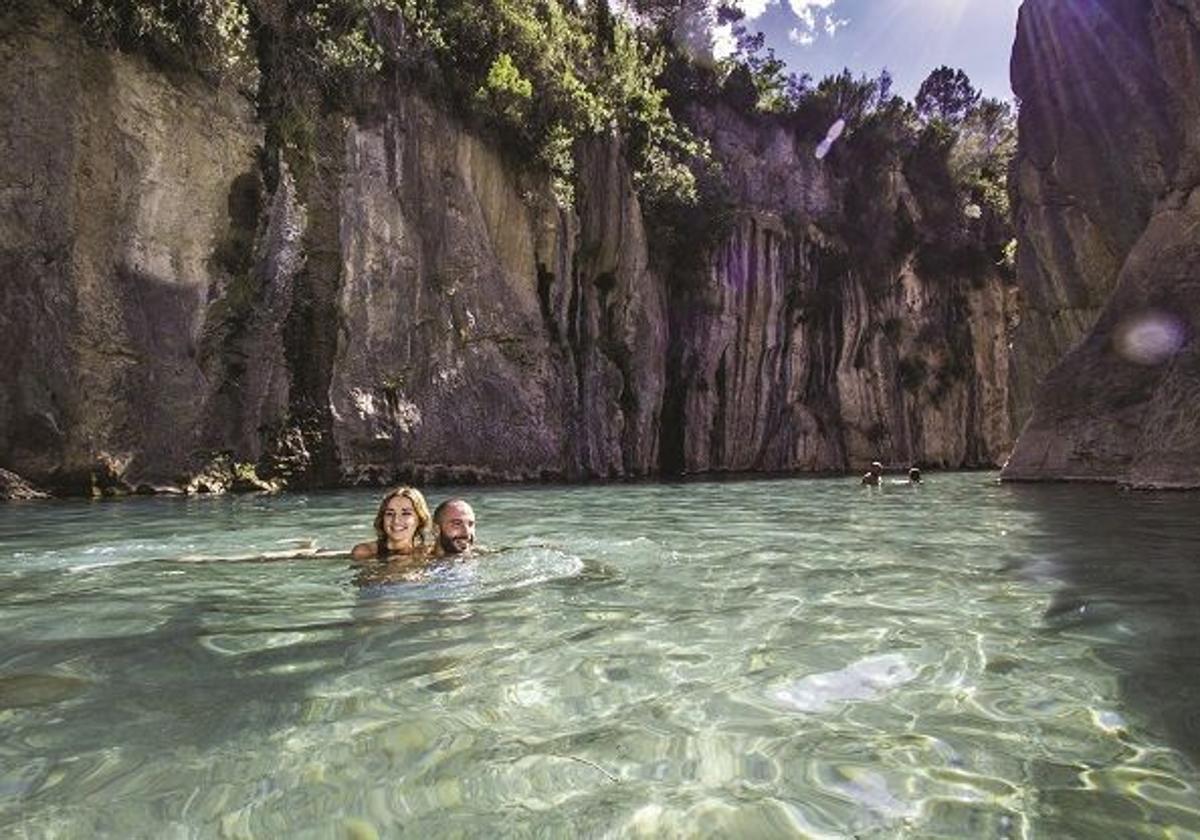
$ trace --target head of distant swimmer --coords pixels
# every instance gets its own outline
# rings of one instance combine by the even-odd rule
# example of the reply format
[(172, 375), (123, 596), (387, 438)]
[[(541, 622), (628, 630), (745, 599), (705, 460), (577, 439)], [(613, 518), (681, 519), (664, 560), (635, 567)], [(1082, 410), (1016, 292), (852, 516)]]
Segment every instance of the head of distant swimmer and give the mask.
[(883, 466), (881, 462), (877, 461), (873, 461), (870, 466), (869, 472), (874, 476), (878, 476), (882, 475), (883, 471)]
[(409, 551), (427, 544), (431, 517), (426, 501), (420, 491), (410, 487), (400, 487), (389, 492), (381, 501), (374, 522), (380, 556), (395, 552)]
[(914, 466), (910, 468), (908, 475), (909, 481), (913, 483), (919, 483), (921, 480), (921, 474), (919, 468)]
[(439, 551), (444, 554), (462, 554), (470, 550), (475, 542), (475, 515), (471, 506), (465, 500), (455, 498), (444, 501), (438, 505), (434, 512), (434, 521), (438, 530), (437, 542)]

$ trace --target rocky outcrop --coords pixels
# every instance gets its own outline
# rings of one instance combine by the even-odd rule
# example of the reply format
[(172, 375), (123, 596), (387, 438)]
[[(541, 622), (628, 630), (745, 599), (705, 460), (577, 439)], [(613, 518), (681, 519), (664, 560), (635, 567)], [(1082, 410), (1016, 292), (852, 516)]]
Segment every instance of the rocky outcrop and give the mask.
[[(856, 184), (821, 161), (784, 126), (752, 122), (720, 108), (692, 115), (723, 161), (735, 207), (725, 235), (711, 251), (691, 242), (694, 259), (673, 263), (647, 230), (619, 139), (601, 136), (578, 146), (573, 206), (559, 205), (547, 177), (528, 173), (427, 98), (403, 87), (381, 88), (370, 108), (311, 115), (311, 147), (280, 153), (244, 97), (177, 71), (163, 73), (140, 58), (92, 48), (58, 14), (6, 22), (0, 36), (0, 142), (0, 263), (11, 279), (0, 293), (0, 463), (64, 493), (201, 492), (330, 484), (607, 478), (689, 472), (845, 470), (873, 460), (954, 467), (994, 465), (1009, 446), (1005, 325), (1014, 304), (999, 274), (930, 273), (895, 231), (935, 211), (899, 170), (885, 172), (856, 206)], [(860, 241), (864, 225), (880, 235)]]
[(20, 476), (7, 470), (0, 469), (0, 500), (27, 500), (49, 498), (48, 494), (38, 490)]
[(1013, 63), (1014, 89), (1021, 100), (1020, 145), (1015, 167), (1020, 243), (1018, 274), (1024, 305), (1013, 348), (1014, 418), (1027, 422), (1003, 476), (1015, 480), (1081, 480), (1115, 482), (1141, 487), (1200, 487), (1200, 431), (1193, 408), (1200, 385), (1195, 328), (1200, 322), (1200, 299), (1193, 290), (1200, 270), (1200, 92), (1200, 6), (1193, 0), (1110, 0), (1087, 7), (1037, 0), (1027, 0), (1021, 11)]
[(217, 392), (238, 382), (214, 381), (204, 354), (211, 302), (238, 282), (234, 267), (243, 240), (255, 231), (256, 150), (262, 136), (247, 102), (187, 78), (170, 81), (142, 61), (88, 48), (65, 20), (52, 15), (6, 29), (0, 42), (1, 119), (4, 153), (0, 158), (0, 272), (5, 278), (0, 306), (0, 457), (18, 472), (70, 492), (91, 492), (94, 474), (137, 476), (140, 481), (173, 480), (214, 437), (206, 418)]
[(557, 207), (547, 181), (518, 177), (496, 152), (418, 96), (400, 96), (381, 120), (353, 124), (346, 132), (346, 166), (339, 197), (342, 268), (339, 310), (342, 326), (330, 387), (337, 457), (344, 481), (378, 483), (402, 474), (421, 480), (509, 480), (645, 474), (656, 470), (657, 421), (663, 383), (662, 289), (649, 270), (637, 203), (616, 142), (597, 141), (578, 152), (583, 176), (575, 216)]
[(263, 132), (246, 101), (234, 93), (159, 72), (140, 59), (88, 47), (64, 19), (49, 15), (11, 23), (3, 41), (8, 92), (35, 83), (29, 95), (5, 97), (4, 262), (15, 282), (5, 286), (3, 387), (0, 391), (0, 460), (69, 492), (114, 493), (177, 488), (215, 492), (238, 485), (230, 476), (253, 463), (263, 475), (296, 483), (379, 483), (406, 477), (422, 480), (507, 480), (648, 474), (656, 471), (665, 340), (663, 287), (650, 272), (640, 210), (617, 142), (599, 140), (578, 151), (583, 177), (574, 213), (557, 206), (546, 179), (521, 176), (499, 153), (418, 96), (396, 93), (375, 116), (320, 118), (321, 147), (307, 151), (317, 161), (302, 190), (284, 162), (262, 169)]
[(978, 276), (921, 274), (912, 247), (896, 246), (897, 229), (907, 220), (920, 225), (927, 211), (898, 167), (884, 171), (868, 202), (873, 221), (850, 220), (853, 185), (783, 127), (754, 123), (722, 107), (693, 114), (693, 120), (723, 162), (738, 213), (729, 237), (711, 259), (705, 275), (675, 283), (671, 306), (673, 365), (664, 428), (671, 431), (664, 454), (682, 471), (840, 471), (879, 459), (892, 464), (921, 463), (945, 467), (992, 466), (1005, 456), (1012, 441), (1007, 420), (1007, 321), (1014, 307), (1010, 289), (996, 269)]

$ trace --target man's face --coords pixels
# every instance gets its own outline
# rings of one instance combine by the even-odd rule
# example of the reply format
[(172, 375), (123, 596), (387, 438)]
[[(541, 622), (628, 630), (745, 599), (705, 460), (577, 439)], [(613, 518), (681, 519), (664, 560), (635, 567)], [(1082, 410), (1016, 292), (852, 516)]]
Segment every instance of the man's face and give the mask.
[(475, 540), (475, 517), (471, 506), (464, 502), (455, 502), (445, 508), (438, 523), (439, 527), (439, 546), (445, 554), (460, 554), (470, 550)]

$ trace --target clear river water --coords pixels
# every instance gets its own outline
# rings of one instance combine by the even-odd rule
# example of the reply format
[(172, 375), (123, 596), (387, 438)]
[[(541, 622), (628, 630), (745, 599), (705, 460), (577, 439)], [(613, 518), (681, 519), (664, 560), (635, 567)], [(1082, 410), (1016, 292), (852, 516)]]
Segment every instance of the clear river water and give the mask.
[(931, 474), (923, 486), (860, 487), (853, 478), (467, 489), (488, 554), (411, 579), (360, 587), (344, 560), (239, 561), (239, 556), (309, 547), (344, 548), (369, 536), (378, 492), (13, 503), (0, 509), (0, 836), (205, 838), (540, 837), (749, 837), (1148, 838), (1200, 835), (1200, 495), (1130, 494), (1102, 487), (999, 485), (992, 473)]

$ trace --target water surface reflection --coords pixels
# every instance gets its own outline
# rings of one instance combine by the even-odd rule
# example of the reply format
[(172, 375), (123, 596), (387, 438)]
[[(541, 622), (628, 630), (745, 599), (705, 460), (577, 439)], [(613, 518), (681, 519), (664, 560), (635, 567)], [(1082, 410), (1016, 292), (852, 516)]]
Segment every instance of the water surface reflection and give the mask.
[(253, 499), (161, 500), (0, 508), (0, 756), (0, 828), (36, 837), (181, 835), (205, 837), (479, 835), (503, 829), (540, 836), (1095, 837), (1200, 833), (1195, 724), (1188, 708), (1196, 690), (1195, 503), (1190, 497), (1128, 496), (1097, 488), (1000, 486), (989, 475), (934, 475), (921, 487), (864, 488), (851, 480), (795, 480), (560, 488), (492, 488), (472, 491), (482, 539), (498, 551), (467, 563), (365, 581), (339, 561), (181, 562), (184, 558), (241, 556), (306, 541), (326, 549), (360, 542), (374, 507), (373, 494), (345, 493)]
[(1056, 590), (1046, 613), (1044, 634), (1092, 639), (1098, 658), (1119, 671), (1122, 696), (1152, 728), (1166, 733), (1174, 745), (1198, 762), (1200, 757), (1200, 496), (1182, 493), (1125, 493), (1102, 487), (1054, 485), (1006, 485), (1015, 503), (1032, 514), (1038, 526), (1029, 531), (1029, 556), (1014, 559), (1010, 568), (1021, 575), (1055, 584)]

